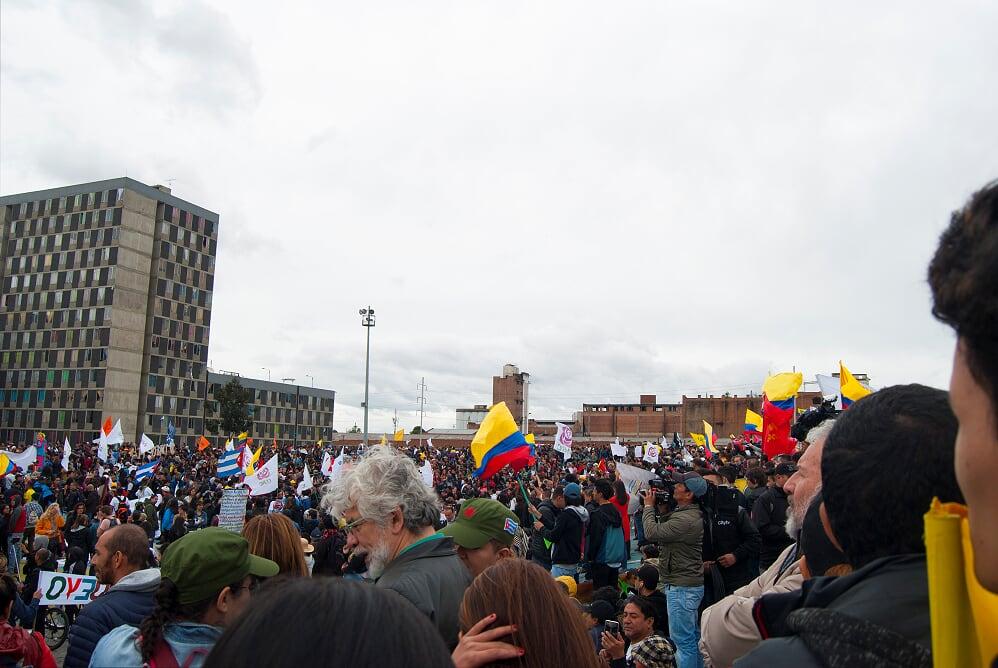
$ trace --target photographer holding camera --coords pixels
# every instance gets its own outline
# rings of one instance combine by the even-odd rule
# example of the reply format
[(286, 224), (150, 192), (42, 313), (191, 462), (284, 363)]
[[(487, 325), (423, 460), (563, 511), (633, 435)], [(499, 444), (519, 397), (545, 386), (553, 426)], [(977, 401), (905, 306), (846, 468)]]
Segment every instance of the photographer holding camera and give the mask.
[[(708, 484), (698, 473), (689, 472), (669, 481), (652, 481), (652, 489), (642, 492), (643, 510), (642, 522), (646, 538), (661, 547), (659, 567), (666, 594), (668, 615), (669, 635), (677, 647), (676, 657), (679, 668), (700, 668), (703, 664), (698, 647), (699, 634), (698, 611), (704, 592), (702, 549), (704, 527), (703, 512), (695, 501), (707, 493)], [(665, 513), (656, 518), (656, 506), (664, 507)]]

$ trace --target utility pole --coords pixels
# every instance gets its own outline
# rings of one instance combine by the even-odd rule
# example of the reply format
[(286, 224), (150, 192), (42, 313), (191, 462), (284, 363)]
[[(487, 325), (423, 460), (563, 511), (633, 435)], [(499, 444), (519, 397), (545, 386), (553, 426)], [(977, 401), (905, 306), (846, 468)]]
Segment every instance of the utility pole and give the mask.
[(425, 392), (426, 390), (425, 377), (421, 377), (421, 382), (419, 386), (421, 394), (420, 395), (419, 421), (420, 433), (420, 447), (422, 447), (423, 433), (423, 422), (425, 402)]
[(365, 384), (364, 407), (364, 439), (363, 444), (365, 449), (368, 444), (369, 432), (368, 433), (369, 389), (370, 353), (370, 334), (371, 330), (375, 325), (375, 316), (373, 308), (369, 306), (365, 309), (361, 309), (360, 314), (362, 317), (362, 326), (366, 328), (366, 336), (367, 342), (365, 364)]

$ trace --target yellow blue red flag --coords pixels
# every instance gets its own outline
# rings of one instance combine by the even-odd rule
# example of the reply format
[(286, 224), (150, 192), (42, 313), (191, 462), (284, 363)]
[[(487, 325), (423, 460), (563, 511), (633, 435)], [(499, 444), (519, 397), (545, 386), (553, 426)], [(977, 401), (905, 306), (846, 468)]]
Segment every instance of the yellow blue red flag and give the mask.
[(856, 401), (872, 393), (872, 391), (862, 385), (849, 371), (840, 360), (840, 393), (843, 410), (847, 409)]
[(763, 416), (755, 412), (750, 409), (746, 409), (746, 413), (744, 425), (744, 435), (761, 435), (763, 430)]
[(515, 472), (535, 462), (534, 446), (529, 443), (519, 429), (505, 402), (500, 402), (491, 407), (471, 443), (471, 451), (475, 461), (476, 469), (473, 475), (486, 480), (508, 464)]
[(714, 445), (716, 438), (713, 433), (713, 429), (711, 424), (704, 420), (702, 420), (704, 428), (704, 438), (706, 451), (711, 453), (714, 458), (719, 457), (719, 452)]

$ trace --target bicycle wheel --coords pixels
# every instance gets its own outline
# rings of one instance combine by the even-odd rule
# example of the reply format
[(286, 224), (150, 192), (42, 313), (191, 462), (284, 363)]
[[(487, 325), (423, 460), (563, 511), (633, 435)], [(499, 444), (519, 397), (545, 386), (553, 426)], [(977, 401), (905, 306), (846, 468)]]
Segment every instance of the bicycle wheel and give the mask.
[(46, 643), (50, 650), (54, 651), (60, 647), (67, 640), (69, 631), (69, 623), (68, 616), (62, 607), (49, 606), (45, 612), (43, 633)]

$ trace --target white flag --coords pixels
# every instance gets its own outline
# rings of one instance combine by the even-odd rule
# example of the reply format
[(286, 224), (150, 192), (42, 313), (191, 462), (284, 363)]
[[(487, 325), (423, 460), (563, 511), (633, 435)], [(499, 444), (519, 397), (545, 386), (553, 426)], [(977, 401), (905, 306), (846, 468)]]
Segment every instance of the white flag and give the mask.
[(639, 460), (642, 456), (643, 450), (643, 446), (639, 445), (635, 446), (634, 447), (634, 458)]
[(224, 449), (227, 451), (231, 451), (234, 450), (234, 446), (233, 441), (231, 438), (226, 441)]
[(301, 496), (304, 492), (313, 488), (313, 481), (306, 462), (302, 480), (297, 487), (297, 493)]
[(428, 448), (435, 449), (432, 442), (432, 438), (428, 438), (427, 441)]
[(341, 452), (332, 462), (330, 469), (329, 478), (334, 479), (338, 477), (343, 471), (345, 463), (345, 448), (341, 448)]
[(816, 374), (816, 378), (823, 398), (828, 399), (835, 397), (835, 407), (838, 411), (842, 409), (840, 391), (840, 380), (834, 377), (820, 374)]
[(434, 481), (434, 476), (432, 466), (430, 461), (428, 458), (420, 469), (421, 476), (425, 484), (430, 487), (433, 487)]
[(573, 436), (571, 428), (567, 425), (560, 423), (556, 423), (557, 431), (554, 444), (554, 450), (562, 453), (565, 461), (569, 460), (572, 456), (572, 447)]
[(659, 446), (649, 443), (647, 443), (645, 447), (645, 453), (643, 459), (646, 462), (655, 464), (659, 463)]
[(124, 438), (120, 419), (118, 419), (110, 432), (105, 439), (107, 444), (120, 444), (124, 443)]
[(276, 454), (262, 466), (256, 469), (255, 473), (252, 475), (245, 476), (244, 481), (250, 489), (250, 495), (253, 496), (275, 492), (278, 487), (278, 455)]
[(98, 459), (106, 463), (109, 461), (109, 454), (108, 443), (105, 436), (102, 431), (98, 439), (99, 443), (97, 453)]
[(657, 477), (654, 472), (639, 468), (634, 466), (618, 463), (616, 467), (618, 473), (630, 497), (628, 512), (632, 513), (637, 510), (640, 503), (640, 499), (637, 494), (637, 491), (648, 486), (647, 482)]
[(71, 452), (72, 452), (70, 444), (67, 437), (64, 442), (64, 447), (63, 456), (61, 464), (63, 470), (68, 470), (70, 461)]
[(155, 446), (154, 442), (145, 434), (143, 433), (141, 437), (139, 451), (140, 455), (143, 455), (154, 450)]
[(617, 437), (611, 445), (612, 456), (617, 457), (626, 457), (627, 453), (627, 449), (626, 446), (620, 444), (619, 439)]

